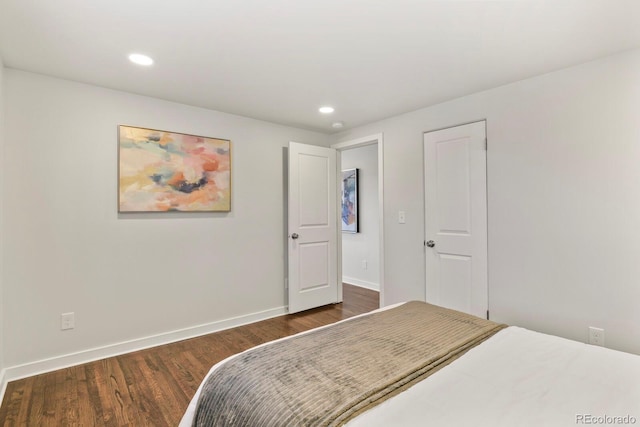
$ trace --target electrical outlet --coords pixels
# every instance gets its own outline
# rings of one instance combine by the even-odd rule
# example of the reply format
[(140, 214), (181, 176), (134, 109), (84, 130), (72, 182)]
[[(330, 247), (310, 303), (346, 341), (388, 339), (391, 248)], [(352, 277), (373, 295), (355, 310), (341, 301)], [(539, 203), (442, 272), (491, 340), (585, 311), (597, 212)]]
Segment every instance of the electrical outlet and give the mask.
[(367, 260), (363, 260), (362, 262), (362, 266), (363, 270), (367, 270), (368, 268), (368, 264)]
[(589, 327), (589, 344), (595, 345), (598, 346), (604, 346), (605, 338), (605, 333), (604, 329), (595, 327)]
[(61, 330), (65, 330), (74, 329), (75, 325), (75, 317), (74, 312), (69, 312), (71, 313), (62, 313), (61, 316), (61, 327), (60, 325)]
[(401, 224), (405, 224), (406, 222), (406, 216), (405, 211), (399, 211), (398, 214), (398, 222)]

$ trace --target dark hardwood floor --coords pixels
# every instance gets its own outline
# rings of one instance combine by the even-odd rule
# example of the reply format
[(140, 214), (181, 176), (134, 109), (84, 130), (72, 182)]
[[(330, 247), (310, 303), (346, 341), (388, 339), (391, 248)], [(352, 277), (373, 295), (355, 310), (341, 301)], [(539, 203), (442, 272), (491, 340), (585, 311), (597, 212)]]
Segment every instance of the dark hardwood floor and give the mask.
[(291, 315), (287, 315), (195, 338), (47, 373), (8, 383), (0, 411), (0, 424), (6, 426), (177, 426), (189, 402), (211, 366), (226, 357), (262, 343), (324, 325), (378, 308), (378, 292), (344, 284), (344, 302)]

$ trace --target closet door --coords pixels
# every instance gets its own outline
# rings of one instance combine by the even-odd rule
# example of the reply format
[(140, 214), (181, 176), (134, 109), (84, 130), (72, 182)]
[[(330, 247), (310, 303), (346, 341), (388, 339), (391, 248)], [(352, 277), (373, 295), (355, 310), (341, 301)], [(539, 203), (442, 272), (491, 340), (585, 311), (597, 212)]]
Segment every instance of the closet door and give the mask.
[(485, 121), (424, 133), (425, 208), (426, 301), (438, 305), (483, 317), (488, 316), (487, 230), (486, 146), (486, 125)]

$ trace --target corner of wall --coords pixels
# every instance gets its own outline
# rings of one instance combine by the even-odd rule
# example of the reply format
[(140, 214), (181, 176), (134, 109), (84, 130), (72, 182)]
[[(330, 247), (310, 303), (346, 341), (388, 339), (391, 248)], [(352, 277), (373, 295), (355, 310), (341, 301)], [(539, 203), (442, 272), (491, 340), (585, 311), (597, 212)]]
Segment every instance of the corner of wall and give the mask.
[(6, 385), (5, 377), (4, 354), (4, 312), (3, 295), (4, 285), (3, 281), (4, 277), (3, 270), (3, 217), (3, 202), (4, 194), (3, 190), (4, 186), (3, 182), (4, 158), (4, 69), (4, 64), (0, 56), (0, 403), (2, 399)]

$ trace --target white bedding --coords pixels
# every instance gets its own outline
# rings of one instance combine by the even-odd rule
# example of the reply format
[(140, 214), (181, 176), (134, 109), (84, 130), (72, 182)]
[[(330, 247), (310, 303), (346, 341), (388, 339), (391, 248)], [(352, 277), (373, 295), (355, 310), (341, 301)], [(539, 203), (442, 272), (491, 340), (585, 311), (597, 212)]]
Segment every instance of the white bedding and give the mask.
[[(640, 356), (588, 345), (515, 327), (510, 327), (499, 332), (446, 367), (401, 394), (387, 400), (349, 422), (348, 427), (375, 426), (571, 426), (589, 424), (640, 424)], [(195, 411), (195, 406), (200, 393), (199, 389), (190, 404), (179, 426), (190, 427)]]
[(590, 417), (633, 417), (640, 424), (640, 356), (588, 345), (515, 327), (510, 327), (501, 331), (440, 371), (401, 394), (384, 402), (350, 422), (347, 426), (493, 426), (572, 426), (586, 424), (607, 424), (586, 421)]

